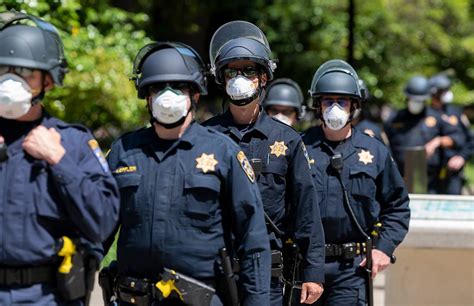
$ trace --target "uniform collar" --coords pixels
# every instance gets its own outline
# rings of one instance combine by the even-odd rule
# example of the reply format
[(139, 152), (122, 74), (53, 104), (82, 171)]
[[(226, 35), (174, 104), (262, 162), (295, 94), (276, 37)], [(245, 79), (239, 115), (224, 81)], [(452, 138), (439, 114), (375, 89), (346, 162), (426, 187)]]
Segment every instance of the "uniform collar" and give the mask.
[(159, 138), (155, 131), (154, 127), (152, 126), (146, 130), (146, 135), (142, 141), (146, 143), (150, 146), (157, 157), (161, 161), (169, 153), (175, 149), (173, 148), (179, 147), (186, 150), (192, 148), (198, 139), (197, 135), (203, 127), (194, 121), (193, 120), (183, 134), (181, 138), (177, 139), (175, 143), (164, 152), (160, 146), (163, 140)]
[[(259, 108), (259, 115), (256, 121), (251, 128), (243, 133), (246, 134), (254, 133), (258, 134), (264, 138), (268, 138), (272, 128), (272, 119), (266, 114), (261, 106)], [(236, 127), (238, 124), (234, 120), (231, 112), (228, 108), (223, 115), (223, 122), (221, 125), (225, 134), (231, 134), (236, 137), (240, 140), (243, 135)]]

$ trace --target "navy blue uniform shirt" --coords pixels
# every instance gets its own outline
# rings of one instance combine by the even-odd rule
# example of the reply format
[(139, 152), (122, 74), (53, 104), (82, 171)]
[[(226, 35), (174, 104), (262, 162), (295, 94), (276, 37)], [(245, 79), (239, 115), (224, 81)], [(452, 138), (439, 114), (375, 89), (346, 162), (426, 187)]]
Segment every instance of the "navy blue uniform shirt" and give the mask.
[(302, 281), (307, 282), (322, 282), (324, 278), (324, 236), (319, 211), (317, 207), (318, 199), (312, 179), (308, 156), (300, 135), (291, 127), (268, 116), (264, 111), (260, 110), (259, 117), (253, 125), (246, 127), (239, 127), (233, 120), (230, 110), (207, 121), (203, 124), (212, 127), (227, 135), (239, 145), (250, 160), (255, 159), (260, 159), (262, 163), (261, 173), (258, 178), (258, 185), (260, 190), (265, 211), (277, 226), (283, 230), (292, 230), (304, 259), (302, 266), (303, 270)]
[(307, 146), (314, 171), (314, 179), (320, 200), (319, 205), (325, 233), (326, 242), (330, 244), (340, 244), (350, 242), (363, 242), (365, 239), (354, 224), (344, 206), (342, 188), (336, 172), (332, 167), (330, 161), (335, 152), (342, 154), (343, 159), (342, 180), (347, 190), (351, 206), (358, 221), (366, 233), (370, 233), (376, 222), (382, 222), (382, 232), (374, 247), (390, 256), (396, 247), (404, 238), (408, 230), (410, 214), (408, 194), (401, 176), (394, 161), (391, 156), (387, 147), (381, 142), (353, 128), (351, 137), (339, 143), (330, 142), (326, 140), (321, 127), (313, 127), (305, 132), (303, 139)]
[[(5, 139), (8, 149), (8, 159), (0, 163), (0, 265), (14, 266), (47, 264), (57, 260), (57, 240), (64, 235), (71, 237), (82, 237), (95, 244), (101, 243), (108, 237), (115, 227), (118, 219), (119, 203), (118, 189), (97, 143), (87, 129), (81, 126), (68, 124), (46, 114), (41, 119), (33, 122), (22, 122), (0, 118), (0, 133)], [(66, 152), (57, 165), (48, 165), (46, 161), (34, 159), (23, 150), (22, 143), (27, 134), (38, 125), (53, 128), (61, 135), (61, 142)]]
[(383, 132), (380, 126), (376, 123), (368, 119), (363, 119), (356, 124), (355, 127), (356, 128), (361, 131), (368, 135), (376, 138), (383, 142), (383, 138), (382, 134)]
[[(226, 237), (232, 233), (236, 255), (240, 258), (240, 280), (243, 286), (245, 299), (244, 305), (267, 305), (269, 298), (270, 260), (269, 243), (264, 220), (262, 203), (251, 167), (242, 151), (226, 136), (193, 122), (180, 139), (173, 141), (159, 139), (153, 127), (145, 128), (124, 135), (114, 143), (108, 156), (109, 165), (120, 188), (121, 199), (120, 220), (121, 226), (117, 249), (119, 273), (135, 277), (157, 278), (164, 266), (194, 278), (202, 280), (214, 279), (219, 259), (218, 250), (226, 246)], [(224, 230), (223, 224), (231, 228)]]
[(474, 154), (472, 144), (474, 140), (471, 134), (470, 127), (470, 123), (460, 107), (450, 104), (443, 104), (442, 109), (442, 119), (452, 126), (456, 127), (464, 133), (466, 141), (466, 144), (456, 149), (445, 149), (445, 158), (446, 162), (452, 157), (456, 155), (461, 155), (466, 161)]
[[(423, 146), (437, 136), (448, 136), (452, 138), (456, 147), (463, 147), (465, 140), (465, 136), (461, 129), (448, 123), (441, 118), (441, 113), (429, 107), (425, 107), (422, 113), (415, 115), (411, 114), (407, 109), (400, 110), (391, 118), (386, 122), (385, 131), (388, 137), (393, 156), (397, 163), (400, 171), (403, 175), (404, 169), (404, 161), (405, 149), (409, 147)], [(433, 156), (427, 161), (428, 169), (433, 175), (437, 175), (437, 171), (441, 168), (444, 157), (445, 150), (438, 148)]]

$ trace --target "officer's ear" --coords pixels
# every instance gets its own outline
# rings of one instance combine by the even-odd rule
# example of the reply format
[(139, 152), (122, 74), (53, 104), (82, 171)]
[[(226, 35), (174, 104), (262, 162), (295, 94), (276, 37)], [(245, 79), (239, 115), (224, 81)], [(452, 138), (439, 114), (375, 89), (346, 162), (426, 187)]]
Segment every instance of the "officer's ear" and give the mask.
[(45, 91), (47, 91), (51, 90), (54, 86), (54, 82), (50, 74), (49, 73), (45, 73), (45, 76), (43, 82), (43, 87)]
[(260, 82), (262, 87), (265, 87), (267, 83), (268, 79), (268, 77), (266, 73), (264, 72), (263, 71), (260, 75)]
[(200, 94), (201, 93), (197, 92), (192, 94), (193, 101), (197, 104), (199, 102)]

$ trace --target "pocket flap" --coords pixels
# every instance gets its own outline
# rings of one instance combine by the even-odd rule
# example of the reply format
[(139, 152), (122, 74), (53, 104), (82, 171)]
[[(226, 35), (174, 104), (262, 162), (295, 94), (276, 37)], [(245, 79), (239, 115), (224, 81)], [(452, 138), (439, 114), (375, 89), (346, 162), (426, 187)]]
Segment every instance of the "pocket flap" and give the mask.
[(370, 167), (355, 167), (350, 169), (350, 174), (351, 176), (363, 173), (369, 176), (374, 179), (376, 179), (377, 176), (376, 171), (374, 168)]
[(263, 173), (272, 173), (277, 174), (281, 176), (285, 176), (287, 171), (288, 165), (285, 161), (273, 160), (271, 160), (270, 163), (266, 164), (263, 165), (262, 170)]
[(220, 190), (220, 181), (217, 177), (209, 175), (208, 175), (191, 174), (186, 176), (185, 181), (185, 186), (183, 186), (187, 189), (194, 188), (205, 188), (213, 190), (217, 192), (221, 191)]
[(119, 188), (134, 186), (138, 186), (140, 183), (141, 178), (141, 174), (135, 173), (128, 173), (126, 174), (120, 174), (114, 175), (116, 181)]

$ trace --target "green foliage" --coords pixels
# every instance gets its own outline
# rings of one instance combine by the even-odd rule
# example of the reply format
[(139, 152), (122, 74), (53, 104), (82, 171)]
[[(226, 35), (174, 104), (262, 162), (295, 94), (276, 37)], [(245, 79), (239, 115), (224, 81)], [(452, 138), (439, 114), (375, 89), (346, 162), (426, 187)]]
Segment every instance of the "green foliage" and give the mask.
[(56, 88), (47, 94), (45, 101), (46, 106), (50, 112), (69, 122), (80, 122), (98, 133), (98, 137), (116, 136), (121, 131), (130, 129), (144, 123), (146, 118), (145, 111), (145, 102), (138, 100), (133, 83), (128, 79), (131, 74), (132, 67), (131, 63), (137, 51), (149, 41), (144, 32), (137, 29), (139, 25), (147, 21), (147, 15), (129, 13), (117, 8), (112, 8), (104, 1), (69, 0), (60, 2), (52, 0), (44, 1), (25, 0), (23, 1), (4, 1), (0, 7), (0, 11), (13, 8), (42, 18), (56, 26), (60, 33), (65, 49), (70, 71), (66, 76), (64, 87)]
[[(407, 80), (415, 74), (430, 76), (444, 70), (455, 79), (454, 91), (457, 103), (468, 105), (474, 101), (474, 34), (473, 2), (468, 0), (451, 1), (431, 0), (380, 0), (368, 1), (354, 0), (356, 9), (355, 36), (355, 65), (361, 78), (365, 80), (371, 92), (379, 102), (387, 102), (400, 108), (404, 103), (402, 90)], [(277, 76), (292, 77), (299, 81), (303, 89), (308, 89), (312, 76), (319, 65), (324, 61), (335, 58), (347, 59), (348, 33), (347, 27), (348, 17), (348, 0), (331, 1), (315, 0), (288, 1), (284, 0), (264, 1), (258, 1), (254, 16), (257, 23), (266, 33), (273, 51), (280, 60)]]

